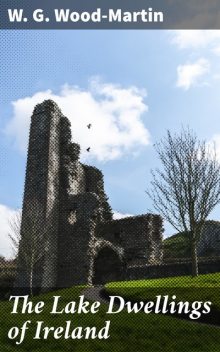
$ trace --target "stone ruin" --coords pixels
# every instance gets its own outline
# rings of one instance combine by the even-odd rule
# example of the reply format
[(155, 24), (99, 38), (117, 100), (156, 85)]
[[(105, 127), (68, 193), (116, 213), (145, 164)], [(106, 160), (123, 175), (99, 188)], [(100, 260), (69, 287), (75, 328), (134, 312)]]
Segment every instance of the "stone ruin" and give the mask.
[(102, 172), (95, 167), (82, 164), (79, 160), (80, 154), (80, 146), (71, 141), (71, 128), (69, 120), (64, 116), (58, 106), (51, 99), (35, 106), (31, 120), (22, 217), (20, 245), (19, 249), (16, 287), (29, 287), (30, 275), (30, 265), (34, 268), (31, 279), (33, 287), (43, 289), (61, 287), (68, 287), (79, 284), (99, 284), (110, 281), (116, 281), (126, 279), (129, 267), (160, 264), (162, 260), (162, 237), (163, 229), (162, 218), (158, 215), (149, 214), (113, 220), (113, 215), (105, 192)]
[(198, 242), (198, 252), (199, 256), (220, 256), (220, 222), (218, 221), (211, 220), (207, 220), (204, 225), (202, 232), (201, 238)]

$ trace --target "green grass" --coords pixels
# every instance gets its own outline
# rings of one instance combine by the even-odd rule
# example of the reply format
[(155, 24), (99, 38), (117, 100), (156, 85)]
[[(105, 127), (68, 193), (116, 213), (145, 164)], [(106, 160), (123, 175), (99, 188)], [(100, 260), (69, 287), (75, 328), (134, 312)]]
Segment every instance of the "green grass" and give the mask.
[[(185, 232), (180, 232), (178, 233), (173, 235), (165, 239), (164, 239), (163, 243), (164, 257), (163, 255), (164, 260), (174, 259), (179, 258), (177, 259), (190, 258), (191, 256), (191, 252), (189, 239), (189, 235)], [(205, 222), (205, 224), (206, 232), (208, 228), (210, 233), (213, 232), (213, 227), (215, 230), (220, 229), (220, 222), (212, 221), (209, 220)], [(211, 248), (207, 247), (205, 251), (203, 251), (202, 256), (205, 257), (209, 257), (218, 256), (218, 255), (217, 251), (213, 248)]]
[(164, 255), (164, 259), (171, 258), (186, 258), (190, 257), (190, 248), (188, 238), (185, 232), (179, 233), (169, 237), (170, 238), (166, 238), (163, 242)]
[(220, 311), (220, 273), (213, 273), (215, 274), (200, 275), (194, 278), (187, 276), (145, 280), (128, 281), (111, 283), (105, 286), (110, 294), (116, 294), (135, 300), (154, 300), (157, 295), (169, 295), (170, 298), (173, 295), (177, 296), (178, 300), (191, 302), (196, 301), (211, 301), (212, 303), (213, 309)]
[(220, 273), (214, 273), (210, 274), (200, 275), (194, 278), (190, 276), (172, 277), (156, 279), (142, 280), (127, 281), (111, 283), (105, 286), (109, 288), (120, 287), (137, 287), (144, 288), (167, 287), (197, 287), (220, 288)]
[[(34, 298), (33, 301), (45, 300), (46, 304), (46, 309), (39, 315), (34, 314), (26, 315), (11, 315), (12, 302), (0, 302), (0, 352), (62, 352), (66, 351), (85, 352), (99, 352), (103, 351), (116, 352), (135, 352), (182, 352), (186, 351), (193, 352), (216, 352), (220, 351), (220, 329), (212, 326), (208, 326), (194, 323), (167, 316), (140, 313), (136, 314), (133, 313), (129, 314), (124, 311), (118, 314), (106, 314), (107, 305), (102, 305), (100, 310), (97, 314), (69, 315), (53, 315), (49, 314), (53, 295), (60, 295), (62, 298), (62, 306), (72, 300), (78, 300), (78, 296), (82, 293), (83, 287), (77, 287), (54, 292)], [(36, 320), (43, 320), (45, 325), (50, 326), (64, 326), (66, 320), (72, 320), (73, 326), (94, 326), (101, 328), (106, 320), (111, 320), (110, 331), (110, 338), (107, 340), (66, 340), (62, 339), (58, 340), (51, 338), (47, 340), (33, 340), (34, 328), (30, 329), (23, 344), (18, 346), (7, 338), (7, 331), (13, 326), (21, 326), (23, 322), (30, 319), (34, 327)], [(154, 287), (154, 284), (161, 288), (168, 284), (169, 280), (164, 281), (164, 280), (133, 281), (120, 283), (120, 288), (124, 289), (131, 286), (139, 289), (143, 294), (147, 288)], [(208, 283), (213, 289), (219, 282), (219, 275), (215, 274), (213, 276), (207, 275), (196, 279), (198, 285)], [(118, 284), (114, 283), (106, 286), (110, 289), (114, 290), (118, 289)], [(185, 278), (182, 282), (187, 286), (190, 282), (190, 278)], [(171, 279), (178, 284), (179, 280)]]

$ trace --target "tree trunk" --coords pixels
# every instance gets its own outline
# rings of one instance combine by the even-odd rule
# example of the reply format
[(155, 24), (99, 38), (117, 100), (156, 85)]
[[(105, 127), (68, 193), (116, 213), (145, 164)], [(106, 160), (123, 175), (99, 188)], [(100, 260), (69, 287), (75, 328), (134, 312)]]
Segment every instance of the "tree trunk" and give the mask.
[(31, 267), (30, 278), (30, 294), (32, 298), (33, 295), (33, 270)]
[(192, 267), (192, 276), (194, 277), (198, 276), (198, 262), (197, 249), (197, 245), (196, 241), (192, 241), (191, 246), (191, 251)]

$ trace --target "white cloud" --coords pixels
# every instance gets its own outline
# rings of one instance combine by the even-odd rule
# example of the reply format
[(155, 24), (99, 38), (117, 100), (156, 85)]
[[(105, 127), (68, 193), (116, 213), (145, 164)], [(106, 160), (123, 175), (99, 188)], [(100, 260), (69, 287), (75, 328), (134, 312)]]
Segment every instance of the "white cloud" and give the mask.
[(206, 48), (209, 46), (213, 48), (215, 48), (216, 45), (219, 46), (220, 40), (220, 31), (218, 30), (176, 30), (176, 31), (169, 32), (172, 33), (172, 42), (178, 46), (178, 48), (183, 49), (199, 49)]
[[(171, 41), (181, 51), (182, 55), (186, 56), (188, 60), (193, 58), (198, 60), (193, 64), (179, 65), (177, 69), (178, 75), (178, 82), (177, 86), (183, 88), (187, 90), (192, 86), (197, 86), (205, 82), (197, 82), (205, 73), (211, 72), (212, 74), (207, 76), (208, 85), (212, 84), (213, 80), (215, 81), (219, 73), (218, 59), (220, 55), (220, 30), (176, 30), (174, 31), (169, 31), (169, 35), (171, 36)], [(212, 72), (208, 69), (212, 66)], [(205, 57), (204, 59), (200, 59), (201, 57)]]
[[(30, 119), (34, 106), (46, 99), (52, 99), (59, 105), (63, 112), (71, 121), (73, 140), (81, 145), (82, 149), (82, 159), (90, 158), (94, 158), (100, 161), (106, 161), (115, 159), (129, 153), (135, 154), (140, 148), (149, 144), (150, 139), (148, 130), (145, 127), (143, 121), (143, 114), (149, 110), (144, 101), (146, 92), (135, 87), (123, 88), (114, 84), (106, 84), (102, 83), (98, 80), (92, 79), (87, 90), (82, 90), (78, 87), (74, 86), (64, 85), (57, 95), (50, 90), (39, 92), (30, 97), (26, 97), (13, 102), (13, 116), (5, 130), (7, 134), (12, 137), (16, 146), (25, 153), (27, 146), (28, 134)], [(89, 122), (92, 124), (92, 128), (87, 130), (86, 126)], [(86, 153), (86, 149), (90, 146), (91, 149), (90, 153)]]
[(212, 50), (212, 51), (216, 56), (220, 56), (220, 43), (219, 45), (214, 47)]
[(8, 258), (12, 257), (13, 253), (12, 252), (10, 239), (9, 239), (8, 235), (11, 231), (9, 222), (14, 218), (15, 218), (18, 211), (15, 210), (8, 207), (4, 205), (0, 204), (0, 255), (2, 255)]
[(196, 62), (192, 63), (188, 63), (183, 65), (179, 65), (177, 68), (177, 76), (178, 74), (177, 81), (177, 87), (182, 88), (185, 90), (187, 90), (193, 86), (199, 85), (200, 84), (204, 84), (204, 80), (202, 83), (201, 79), (204, 75), (208, 73), (210, 69), (210, 66), (209, 61), (203, 58), (199, 58)]
[(113, 211), (113, 219), (116, 220), (128, 217), (134, 216), (134, 215), (127, 213), (121, 213), (117, 211)]

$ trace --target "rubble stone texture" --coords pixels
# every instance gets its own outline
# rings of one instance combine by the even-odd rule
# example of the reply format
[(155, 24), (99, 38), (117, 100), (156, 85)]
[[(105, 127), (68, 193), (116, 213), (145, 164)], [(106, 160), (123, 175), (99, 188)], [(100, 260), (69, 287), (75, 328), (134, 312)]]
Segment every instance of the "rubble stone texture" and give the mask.
[(77, 284), (94, 284), (125, 279), (129, 268), (136, 265), (141, 266), (160, 264), (162, 260), (162, 240), (163, 226), (161, 216), (149, 214), (113, 220), (112, 211), (104, 190), (104, 184), (102, 172), (94, 167), (82, 164), (79, 160), (80, 156), (80, 146), (71, 141), (71, 128), (69, 120), (64, 116), (58, 106), (52, 100), (47, 100), (35, 107), (31, 120), (30, 132), (21, 229), (21, 240), (18, 259), (18, 268), (16, 286), (21, 287), (29, 286), (30, 277), (29, 268), (30, 259), (33, 253), (34, 271), (32, 281), (33, 287), (37, 287), (42, 289), (58, 287), (67, 287)]
[(209, 220), (205, 222), (202, 233), (201, 237), (198, 243), (198, 254), (201, 256), (220, 256), (220, 222), (218, 221)]

